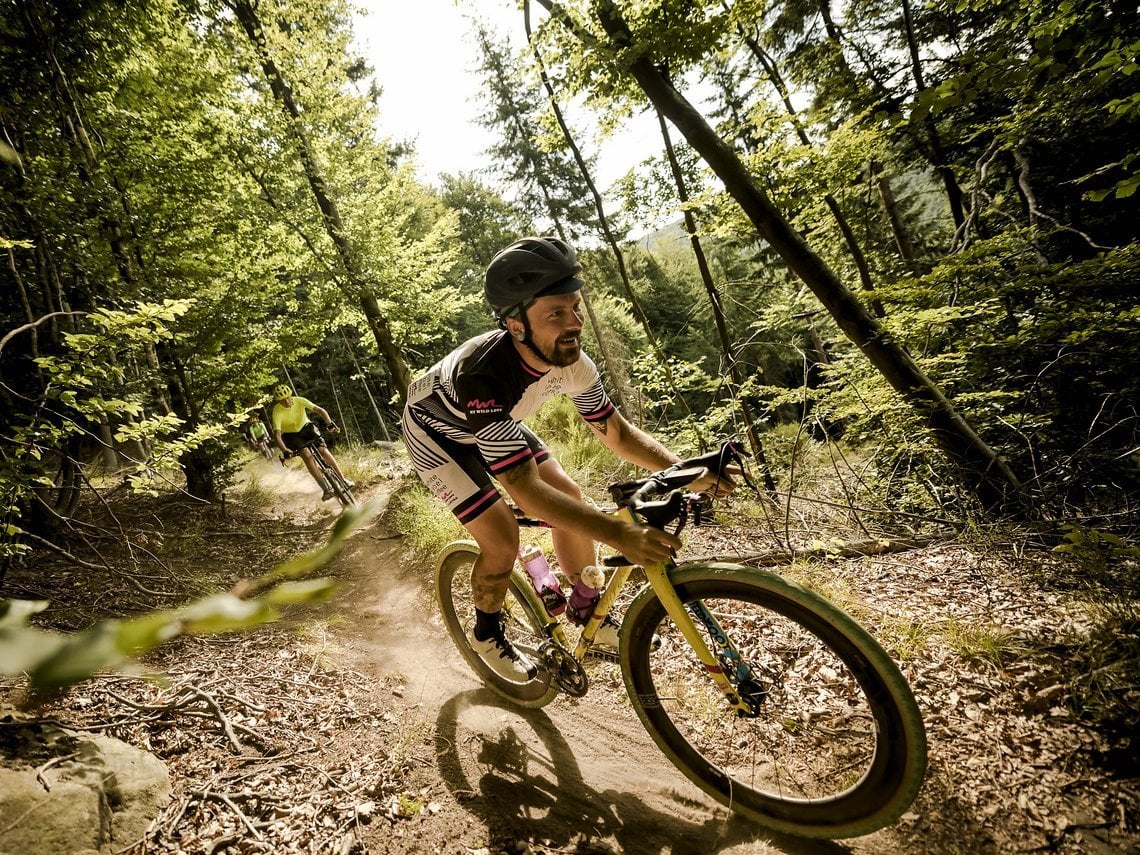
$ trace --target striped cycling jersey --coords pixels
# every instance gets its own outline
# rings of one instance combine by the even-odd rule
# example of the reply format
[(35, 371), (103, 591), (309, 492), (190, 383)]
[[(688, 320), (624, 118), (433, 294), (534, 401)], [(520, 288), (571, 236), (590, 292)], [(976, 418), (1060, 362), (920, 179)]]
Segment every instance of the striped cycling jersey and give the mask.
[[(584, 353), (571, 365), (540, 372), (529, 366), (519, 355), (508, 332), (498, 329), (468, 340), (408, 386), (407, 412), (422, 427), (465, 445), (476, 445), (490, 473), (496, 475), (534, 457), (519, 423), (537, 411), (545, 402), (559, 395), (568, 395), (583, 418), (589, 422), (600, 422), (611, 416), (615, 409), (604, 390), (596, 366)], [(447, 462), (438, 451), (409, 441), (409, 451), (419, 471), (428, 471)]]

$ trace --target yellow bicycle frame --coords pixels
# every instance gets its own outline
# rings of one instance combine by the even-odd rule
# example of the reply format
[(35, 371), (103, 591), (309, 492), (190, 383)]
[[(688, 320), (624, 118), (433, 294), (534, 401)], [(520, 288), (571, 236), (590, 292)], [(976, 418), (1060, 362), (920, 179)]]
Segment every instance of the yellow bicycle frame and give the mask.
[[(643, 568), (650, 585), (712, 679), (728, 700), (741, 714), (750, 714), (754, 711), (742, 700), (714, 655), (705, 642), (699, 630), (678, 596), (669, 576), (669, 571), (677, 565), (671, 561), (648, 565)], [(605, 589), (584, 629), (573, 654), (580, 662), (589, 648), (602, 621), (609, 612), (633, 569), (630, 564), (614, 569)], [(637, 525), (643, 524), (629, 508), (618, 509), (617, 515)], [(560, 623), (554, 631), (555, 640), (565, 646), (565, 636)]]

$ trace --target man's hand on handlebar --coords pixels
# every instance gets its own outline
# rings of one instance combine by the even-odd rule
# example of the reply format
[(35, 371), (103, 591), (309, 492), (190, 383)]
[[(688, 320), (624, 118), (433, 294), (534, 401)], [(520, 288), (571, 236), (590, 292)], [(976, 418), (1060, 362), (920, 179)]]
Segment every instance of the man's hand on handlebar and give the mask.
[(679, 538), (665, 531), (648, 526), (641, 525), (625, 524), (618, 542), (612, 544), (626, 559), (635, 564), (644, 565), (667, 561), (674, 557), (682, 542)]

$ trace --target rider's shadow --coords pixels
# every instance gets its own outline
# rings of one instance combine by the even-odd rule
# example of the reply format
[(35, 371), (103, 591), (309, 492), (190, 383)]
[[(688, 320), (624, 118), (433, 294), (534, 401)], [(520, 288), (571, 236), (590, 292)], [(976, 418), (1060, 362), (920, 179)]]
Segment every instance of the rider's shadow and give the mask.
[[(840, 844), (778, 833), (721, 809), (700, 823), (645, 804), (636, 793), (594, 789), (585, 782), (571, 745), (544, 711), (518, 708), (484, 688), (457, 694), (441, 707), (437, 718), (436, 751), (444, 781), (471, 812), (481, 817), (495, 837), (549, 842), (551, 846), (581, 853), (615, 851), (608, 841), (615, 840), (621, 852), (697, 855), (714, 852), (746, 842), (765, 843), (765, 851), (818, 855), (851, 851)], [(686, 812), (702, 812), (692, 802)]]

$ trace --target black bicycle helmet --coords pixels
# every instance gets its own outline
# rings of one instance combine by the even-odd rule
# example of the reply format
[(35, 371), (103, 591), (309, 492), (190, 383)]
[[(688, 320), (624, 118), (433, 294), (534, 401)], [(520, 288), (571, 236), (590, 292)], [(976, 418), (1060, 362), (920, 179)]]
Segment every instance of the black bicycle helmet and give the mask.
[(502, 319), (523, 310), (538, 297), (565, 294), (581, 289), (584, 283), (576, 276), (581, 270), (575, 251), (560, 239), (552, 237), (525, 237), (513, 243), (498, 253), (487, 268), (485, 280), (485, 297), (497, 316)]

